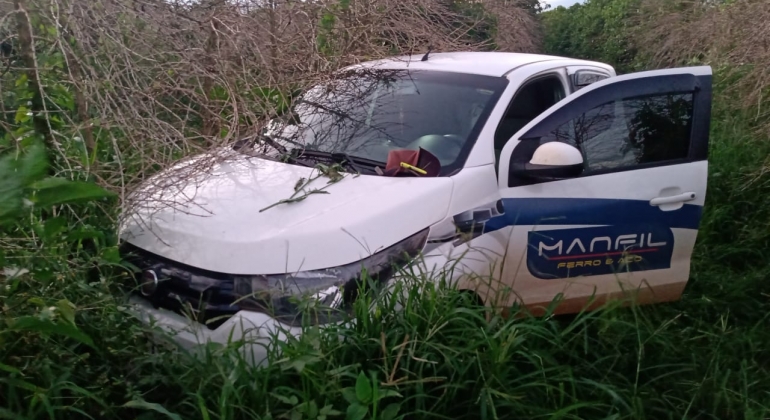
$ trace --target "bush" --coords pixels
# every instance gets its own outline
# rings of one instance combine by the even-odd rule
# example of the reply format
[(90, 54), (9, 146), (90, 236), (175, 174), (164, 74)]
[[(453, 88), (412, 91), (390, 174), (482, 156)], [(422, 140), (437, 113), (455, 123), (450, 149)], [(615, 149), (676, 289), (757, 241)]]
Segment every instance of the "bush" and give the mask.
[(542, 19), (544, 30), (544, 50), (548, 53), (563, 56), (596, 60), (614, 65), (619, 73), (632, 71), (639, 66), (636, 61), (637, 47), (629, 35), (633, 29), (632, 20), (642, 0), (588, 0), (584, 3), (577, 3), (569, 8), (561, 7), (542, 13)]

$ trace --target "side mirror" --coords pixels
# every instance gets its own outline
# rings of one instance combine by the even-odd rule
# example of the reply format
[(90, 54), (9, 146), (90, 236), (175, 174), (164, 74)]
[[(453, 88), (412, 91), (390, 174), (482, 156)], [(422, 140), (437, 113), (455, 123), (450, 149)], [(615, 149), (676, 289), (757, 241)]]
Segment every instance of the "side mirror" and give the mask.
[(571, 75), (573, 86), (578, 89), (580, 89), (594, 83), (609, 77), (608, 75), (598, 73), (590, 71), (581, 70), (572, 75)]
[(525, 163), (517, 162), (511, 162), (509, 175), (539, 180), (554, 180), (570, 178), (578, 176), (583, 172), (583, 158), (581, 152), (573, 146), (559, 142), (549, 142), (539, 146), (535, 151), (530, 161)]

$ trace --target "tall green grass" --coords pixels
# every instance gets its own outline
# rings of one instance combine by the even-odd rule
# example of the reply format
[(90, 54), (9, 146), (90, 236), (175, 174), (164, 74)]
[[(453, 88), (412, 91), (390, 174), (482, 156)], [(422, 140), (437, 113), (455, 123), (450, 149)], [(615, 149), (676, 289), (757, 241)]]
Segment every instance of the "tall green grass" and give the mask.
[[(178, 349), (153, 343), (149, 332), (125, 311), (125, 296), (115, 285), (124, 274), (119, 268), (114, 239), (104, 234), (98, 218), (69, 218), (65, 229), (54, 229), (42, 215), (32, 215), (5, 231), (3, 241), (10, 264), (31, 269), (29, 274), (0, 280), (0, 418), (25, 419), (117, 418), (136, 419), (301, 419), (366, 418), (505, 419), (770, 419), (770, 287), (767, 282), (770, 269), (765, 260), (770, 236), (770, 184), (763, 171), (770, 153), (770, 141), (755, 134), (756, 113), (723, 108), (718, 96), (732, 94), (720, 81), (714, 107), (708, 196), (692, 270), (692, 279), (681, 301), (657, 306), (621, 308), (616, 305), (576, 316), (506, 319), (486, 313), (463, 294), (437, 286), (402, 285), (405, 293), (383, 298), (372, 312), (360, 302), (354, 323), (323, 330), (309, 326), (299, 339), (271, 344), (271, 364), (257, 369), (245, 361), (239, 344), (207, 348), (203, 357), (194, 357)], [(19, 325), (19, 318), (40, 321)], [(400, 312), (391, 309), (397, 302), (404, 307)], [(82, 210), (97, 215), (97, 206)]]

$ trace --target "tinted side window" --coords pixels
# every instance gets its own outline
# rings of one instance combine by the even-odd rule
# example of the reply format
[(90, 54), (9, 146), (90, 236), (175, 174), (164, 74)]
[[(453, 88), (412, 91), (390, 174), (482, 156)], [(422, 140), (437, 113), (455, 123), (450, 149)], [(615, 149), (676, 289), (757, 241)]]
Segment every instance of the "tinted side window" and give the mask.
[(540, 140), (541, 144), (550, 141), (562, 141), (576, 146), (583, 154), (586, 172), (620, 168), (643, 164), (687, 159), (690, 143), (693, 109), (693, 95), (688, 93), (629, 98), (600, 105), (561, 125)]

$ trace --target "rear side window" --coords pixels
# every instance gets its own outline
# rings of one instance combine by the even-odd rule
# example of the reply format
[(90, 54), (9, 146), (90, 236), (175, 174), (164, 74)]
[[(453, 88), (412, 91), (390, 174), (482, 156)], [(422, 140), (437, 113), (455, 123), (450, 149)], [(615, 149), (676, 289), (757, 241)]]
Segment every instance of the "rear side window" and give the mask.
[(598, 106), (560, 125), (548, 135), (541, 138), (539, 144), (551, 141), (561, 141), (577, 147), (583, 155), (586, 172), (591, 172), (625, 168), (637, 165), (659, 163), (687, 159), (690, 146), (693, 112), (693, 94), (687, 93), (627, 98)]

